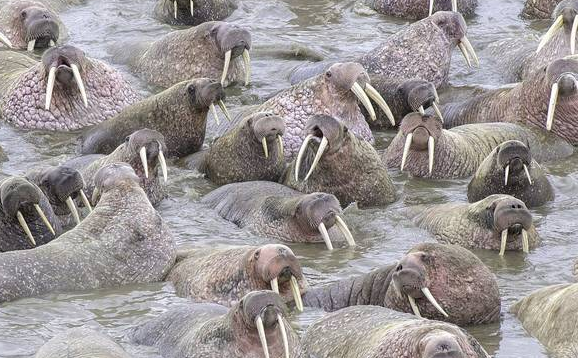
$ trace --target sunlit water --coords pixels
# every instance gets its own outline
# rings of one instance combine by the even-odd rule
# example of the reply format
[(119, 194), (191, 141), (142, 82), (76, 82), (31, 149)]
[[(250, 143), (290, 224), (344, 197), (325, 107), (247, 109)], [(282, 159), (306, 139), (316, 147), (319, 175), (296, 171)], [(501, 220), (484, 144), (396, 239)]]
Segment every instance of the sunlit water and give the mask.
[[(242, 104), (254, 103), (271, 93), (287, 87), (289, 71), (301, 62), (258, 55), (258, 50), (301, 43), (333, 59), (350, 59), (372, 48), (385, 38), (407, 24), (404, 20), (383, 17), (352, 1), (304, 0), (241, 0), (241, 6), (229, 20), (251, 30), (255, 52), (253, 63), (253, 83), (249, 89), (230, 88), (228, 103), (233, 112)], [(556, 190), (556, 201), (534, 211), (537, 228), (543, 239), (542, 245), (528, 255), (509, 253), (502, 259), (494, 252), (476, 252), (497, 276), (502, 298), (502, 318), (499, 324), (467, 328), (479, 339), (489, 352), (497, 357), (547, 357), (545, 349), (524, 331), (520, 324), (509, 312), (509, 307), (518, 299), (537, 289), (548, 285), (572, 281), (571, 269), (578, 247), (576, 240), (578, 208), (577, 187), (578, 160), (576, 156), (569, 160), (544, 166)], [(154, 349), (132, 346), (127, 338), (127, 330), (185, 300), (176, 297), (170, 284), (159, 283), (88, 292), (57, 294), (3, 305), (0, 309), (0, 357), (30, 357), (48, 339), (70, 327), (87, 326), (102, 330), (113, 337), (135, 356), (158, 357)], [(384, 209), (360, 211), (354, 208), (348, 209), (346, 216), (359, 246), (354, 249), (342, 248), (330, 253), (320, 245), (291, 245), (305, 269), (309, 282), (313, 285), (368, 271), (375, 267), (392, 263), (419, 242), (434, 240), (427, 233), (414, 227), (402, 214), (407, 205), (466, 201), (467, 180), (426, 181), (408, 178), (395, 170), (391, 172), (401, 197), (396, 203)], [(87, 5), (64, 11), (62, 17), (70, 32), (69, 42), (82, 48), (90, 56), (113, 62), (113, 50), (125, 43), (154, 40), (174, 29), (158, 23), (151, 16), (154, 1), (90, 0)], [(171, 227), (180, 246), (203, 247), (265, 243), (266, 241), (249, 234), (218, 218), (210, 211), (198, 204), (199, 198), (215, 187), (197, 174), (170, 163), (170, 196), (158, 209)], [(470, 38), (481, 59), (481, 70), (468, 70), (457, 50), (452, 64), (451, 85), (458, 88), (445, 98), (469, 91), (472, 85), (497, 86), (504, 84), (486, 47), (500, 39), (523, 38), (533, 42), (548, 25), (548, 21), (526, 22), (518, 17), (523, 5), (522, 0), (480, 0), (477, 17), (468, 21)], [(17, 131), (4, 125), (0, 129), (0, 143), (11, 160), (0, 165), (0, 179), (8, 175), (22, 174), (34, 166), (57, 164), (73, 155), (75, 134), (61, 134)], [(323, 314), (312, 309), (294, 317), (295, 327), (301, 330)], [(147, 96), (152, 90), (130, 74), (125, 67), (115, 64)], [(392, 134), (377, 134), (380, 149), (385, 148)]]

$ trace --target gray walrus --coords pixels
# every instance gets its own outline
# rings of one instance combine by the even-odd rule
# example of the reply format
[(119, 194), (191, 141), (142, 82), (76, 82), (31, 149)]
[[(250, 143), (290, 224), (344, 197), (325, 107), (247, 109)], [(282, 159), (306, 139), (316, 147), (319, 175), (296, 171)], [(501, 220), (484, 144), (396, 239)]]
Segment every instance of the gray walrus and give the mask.
[(493, 194), (506, 194), (522, 200), (529, 208), (540, 206), (554, 199), (554, 192), (553, 188), (541, 167), (533, 158), (529, 148), (520, 141), (513, 140), (502, 143), (493, 150), (480, 165), (469, 184), (467, 193), (469, 202), (475, 202)]
[(497, 281), (495, 277), (487, 266), (471, 252), (459, 246), (434, 243), (423, 243), (412, 248), (398, 263), (373, 270), (366, 274), (338, 281), (324, 286), (309, 288), (302, 298), (304, 306), (319, 307), (332, 312), (349, 306), (364, 305), (372, 305), (381, 306), (407, 313), (413, 313), (417, 316), (444, 321), (462, 326), (474, 324), (484, 324), (498, 321), (500, 317), (501, 305)]
[(128, 107), (113, 118), (89, 129), (80, 136), (78, 142), (78, 153), (83, 154), (110, 154), (124, 141), (127, 136), (140, 129), (147, 128), (158, 131), (164, 136), (167, 147), (167, 156), (174, 157), (182, 157), (195, 152), (201, 148), (205, 138), (207, 115), (210, 109), (216, 113), (214, 102), (228, 115), (224, 102), (225, 96), (223, 88), (219, 83), (208, 79), (202, 78), (179, 83), (160, 93), (147, 98)]
[(300, 354), (296, 357), (303, 358), (329, 358), (333, 357), (348, 358), (398, 358), (402, 357), (439, 358), (490, 358), (479, 343), (463, 329), (448, 323), (417, 318), (410, 315), (375, 306), (356, 306), (346, 308), (326, 315), (309, 326), (302, 338)]
[(107, 336), (99, 332), (86, 328), (72, 328), (55, 336), (42, 346), (37, 352), (34, 358), (60, 358), (64, 357), (71, 358), (81, 358), (85, 357), (100, 358), (130, 358), (131, 356), (126, 353), (124, 349)]
[(478, 4), (478, 0), (364, 0), (367, 5), (379, 13), (391, 16), (410, 19), (422, 19), (427, 17), (438, 11), (452, 11), (461, 13), (465, 17), (472, 17)]
[(315, 115), (309, 119), (304, 130), (307, 134), (297, 157), (288, 167), (282, 181), (286, 185), (303, 193), (324, 192), (335, 195), (344, 208), (355, 201), (360, 207), (383, 206), (396, 201), (396, 190), (390, 178), (385, 164), (371, 144), (353, 135), (346, 126), (332, 117), (324, 115)]
[(56, 292), (73, 291), (111, 287), (136, 283), (156, 282), (163, 279), (175, 262), (176, 250), (172, 235), (159, 214), (152, 206), (139, 184), (139, 179), (131, 167), (123, 163), (115, 163), (102, 168), (96, 175), (95, 179), (97, 191), (93, 196), (98, 203), (91, 214), (73, 229), (47, 244), (30, 250), (9, 252), (0, 254), (0, 303)]
[(298, 337), (286, 320), (287, 308), (284, 302), (276, 293), (269, 291), (254, 291), (244, 296), (239, 303), (228, 310), (222, 306), (214, 304), (192, 304), (173, 309), (133, 330), (132, 339), (135, 343), (158, 347), (161, 355), (167, 358), (203, 358), (210, 357), (255, 358), (265, 357), (286, 358), (295, 356), (299, 343)]
[(184, 25), (195, 26), (205, 22), (222, 20), (229, 16), (238, 6), (238, 0), (157, 0), (154, 9), (154, 17), (160, 21), (173, 25)]
[(526, 0), (524, 8), (521, 14), (523, 18), (530, 19), (536, 18), (541, 19), (545, 19), (550, 18), (555, 8), (562, 0)]
[(24, 55), (9, 51), (0, 51), (0, 113), (4, 121), (20, 128), (65, 131), (75, 130), (110, 119), (125, 107), (137, 101), (139, 97), (120, 73), (101, 61), (89, 58), (79, 49), (71, 46), (63, 46), (49, 48), (43, 55), (40, 63)]
[(219, 215), (225, 219), (234, 223), (241, 228), (246, 228), (250, 231), (263, 236), (290, 242), (325, 242), (328, 249), (333, 250), (332, 239), (344, 237), (349, 245), (355, 245), (354, 239), (341, 216), (342, 209), (336, 197), (330, 194), (322, 193), (303, 194), (280, 184), (262, 181), (229, 184), (221, 187), (211, 192), (202, 198), (201, 202), (216, 210)]
[(540, 238), (534, 226), (532, 215), (522, 201), (507, 195), (495, 194), (489, 196), (482, 200), (471, 204), (454, 203), (418, 206), (409, 209), (409, 215), (417, 225), (433, 234), (437, 240), (443, 243), (457, 244), (467, 248), (479, 248), (499, 251), (500, 255), (504, 255), (506, 250), (522, 250), (526, 253), (537, 247), (540, 242)]

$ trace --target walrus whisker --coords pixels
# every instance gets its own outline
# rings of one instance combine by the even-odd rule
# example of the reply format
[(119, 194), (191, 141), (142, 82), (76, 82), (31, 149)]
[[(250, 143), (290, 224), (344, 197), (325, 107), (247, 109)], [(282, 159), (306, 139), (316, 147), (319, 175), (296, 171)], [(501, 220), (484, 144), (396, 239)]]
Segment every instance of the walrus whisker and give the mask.
[(249, 51), (245, 48), (242, 54), (242, 55), (245, 68), (245, 86), (248, 86), (250, 82), (251, 74), (252, 71), (251, 66), (251, 61)]
[(11, 42), (8, 38), (7, 36), (0, 32), (0, 42), (4, 43), (8, 48), (13, 48), (13, 46)]
[(328, 232), (324, 223), (322, 222), (321, 222), (318, 227), (319, 232), (320, 232), (325, 243), (328, 249), (329, 250), (333, 250), (333, 248)]
[(277, 276), (270, 281), (271, 289), (274, 292), (278, 294), (279, 294), (278, 280)]
[(436, 102), (434, 102), (433, 101), (432, 106), (436, 114), (441, 121), (443, 125), (444, 122), (444, 119), (442, 115), (441, 111)]
[(571, 50), (571, 54), (574, 55), (575, 53), (576, 38), (576, 34), (578, 31), (578, 15), (576, 15), (573, 21), (573, 25), (572, 25), (570, 41)]
[(177, 0), (173, 0), (174, 14), (174, 18), (177, 19), (178, 11)]
[(221, 84), (223, 87), (227, 76), (231, 58), (232, 51), (230, 50), (228, 50), (225, 54), (224, 64), (223, 69), (223, 71), (221, 79)]
[(422, 317), (418, 307), (413, 297), (409, 295), (407, 295), (410, 305), (415, 316), (420, 317)]
[(17, 218), (24, 232), (26, 233), (27, 237), (34, 247), (35, 245), (36, 247), (36, 243), (32, 234), (25, 220), (25, 219), (20, 211), (18, 211), (17, 214)]
[(282, 159), (284, 156), (284, 144), (283, 139), (281, 135), (277, 135), (277, 139), (278, 151)]
[(522, 229), (522, 240), (523, 252), (525, 253), (529, 253), (529, 241), (527, 231), (524, 229)]
[(345, 237), (347, 242), (348, 242), (349, 246), (355, 246), (356, 244), (354, 238), (345, 222), (340, 216), (336, 216), (336, 225), (340, 230)]
[[(225, 104), (221, 99), (220, 101), (219, 99), (218, 104), (225, 117), (228, 122), (231, 122), (232, 120), (232, 119), (228, 110)], [(217, 122), (218, 124), (218, 121)]]
[(552, 85), (550, 98), (548, 108), (547, 119), (546, 124), (546, 128), (549, 132), (553, 127), (555, 111), (558, 99), (559, 89), (558, 81)]
[(506, 247), (508, 235), (508, 229), (506, 229), (502, 231), (501, 236), (501, 240), (500, 251), (499, 255), (502, 256), (505, 254)]
[(190, 0), (190, 12), (192, 17), (194, 17), (194, 1), (192, 0)]
[(143, 166), (145, 177), (146, 178), (148, 179), (149, 177), (148, 164), (147, 158), (146, 147), (142, 146), (139, 152), (142, 166)]
[(285, 326), (281, 314), (278, 314), (277, 317), (278, 324), (283, 344), (284, 352), (284, 356), (285, 358), (289, 358), (289, 347), (287, 334)]
[[(163, 151), (159, 149), (158, 158), (159, 163), (161, 167), (161, 169), (164, 181), (166, 183), (168, 179), (168, 172), (167, 168), (166, 161)], [(160, 142), (159, 144), (159, 148), (161, 148)]]
[(447, 318), (449, 316), (445, 311), (439, 304), (429, 289), (430, 288), (425, 287), (421, 289), (421, 290), (430, 303), (443, 315)]
[(295, 303), (296, 307), (299, 312), (303, 312), (304, 309), (301, 295), (298, 282), (296, 278), (293, 276), (291, 276), (290, 281), (290, 285)]
[(46, 110), (50, 110), (51, 103), (56, 76), (56, 67), (51, 67), (49, 71), (49, 73), (47, 83), (46, 97), (45, 108)]
[(403, 171), (405, 166), (406, 162), (409, 152), (412, 142), (413, 137), (413, 133), (409, 133), (406, 138), (406, 139), (403, 151), (402, 158), (401, 167), (401, 171)]
[(81, 198), (81, 199), (84, 205), (88, 208), (89, 212), (93, 212), (91, 211), (93, 210), (91, 204), (86, 195), (84, 191), (82, 189), (79, 191)]
[(80, 224), (81, 221), (80, 220), (79, 214), (75, 204), (71, 197), (69, 196), (66, 200), (66, 204), (72, 215), (76, 223), (76, 224)]
[(209, 107), (214, 118), (218, 126), (219, 124), (220, 126), (220, 122), (216, 108), (215, 106), (212, 102), (209, 106)]
[(425, 114), (425, 110), (423, 106), (424, 105), (420, 106), (418, 109), (418, 111), (423, 117)]
[(88, 107), (88, 103), (87, 96), (84, 84), (79, 70), (77, 65), (75, 64), (71, 64), (70, 66), (72, 70), (74, 77), (80, 92), (85, 107)]
[(504, 185), (506, 186), (508, 185), (509, 175), (509, 170), (510, 166), (508, 164), (505, 169), (505, 174)]
[(323, 137), (320, 144), (317, 152), (313, 162), (309, 170), (309, 171), (304, 179), (306, 182), (311, 175), (318, 164), (327, 147), (329, 143), (326, 137)]
[(301, 166), (301, 162), (304, 155), (309, 142), (313, 137), (314, 136), (310, 134), (308, 135), (307, 135), (301, 146), (296, 159), (295, 170), (295, 181), (299, 182), (299, 171)]
[(255, 324), (257, 329), (260, 340), (264, 354), (266, 358), (269, 358), (269, 354), (266, 336), (262, 319), (260, 316), (257, 316), (255, 320)]
[(391, 110), (385, 100), (375, 88), (368, 83), (366, 83), (365, 87), (365, 91), (369, 98), (376, 102), (380, 108), (386, 115), (390, 122), (392, 126), (395, 126), (395, 119)]
[(430, 136), (428, 139), (428, 164), (429, 174), (431, 177), (433, 170), (434, 163), (435, 147), (435, 141), (434, 137)]
[(268, 160), (269, 154), (267, 143), (266, 137), (264, 137), (261, 139), (263, 150), (264, 150), (265, 158), (267, 158)]
[(53, 228), (42, 209), (38, 204), (34, 204), (34, 207), (42, 221), (52, 234), (53, 235), (55, 235), (55, 232)]
[(30, 40), (27, 45), (27, 51), (30, 52), (34, 51), (34, 50), (36, 43), (36, 39), (32, 39), (34, 40)]
[(532, 182), (531, 176), (528, 169), (526, 164), (523, 165), (525, 173), (530, 185), (533, 185), (533, 180)]
[(373, 107), (369, 98), (359, 83), (356, 82), (352, 85), (351, 90), (360, 101), (363, 105), (369, 114), (370, 117), (372, 121), (376, 121), (376, 116), (375, 111)]
[(535, 53), (539, 53), (544, 46), (553, 38), (555, 34), (559, 29), (563, 27), (563, 16), (561, 15), (556, 18), (556, 19), (541, 40)]

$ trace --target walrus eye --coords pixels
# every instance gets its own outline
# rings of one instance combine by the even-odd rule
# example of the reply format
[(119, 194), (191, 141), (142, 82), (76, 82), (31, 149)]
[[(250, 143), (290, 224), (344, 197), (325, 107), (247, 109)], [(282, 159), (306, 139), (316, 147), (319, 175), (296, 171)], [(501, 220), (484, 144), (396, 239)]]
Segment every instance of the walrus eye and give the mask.
[(397, 266), (396, 271), (398, 272), (402, 270), (403, 268), (403, 267), (401, 264)]
[(128, 143), (130, 139), (130, 136), (126, 136), (128, 137), (125, 137), (125, 142)]
[(257, 260), (259, 259), (260, 255), (260, 250), (257, 250), (254, 254), (254, 259)]
[(326, 72), (326, 77), (329, 78), (333, 77), (332, 76), (332, 73), (329, 71)]
[(21, 14), (21, 18), (22, 20), (26, 19), (27, 15), (26, 11), (22, 11)]
[(194, 86), (193, 85), (189, 85), (187, 88), (187, 90), (188, 94), (192, 97), (190, 98), (195, 98), (196, 90)]

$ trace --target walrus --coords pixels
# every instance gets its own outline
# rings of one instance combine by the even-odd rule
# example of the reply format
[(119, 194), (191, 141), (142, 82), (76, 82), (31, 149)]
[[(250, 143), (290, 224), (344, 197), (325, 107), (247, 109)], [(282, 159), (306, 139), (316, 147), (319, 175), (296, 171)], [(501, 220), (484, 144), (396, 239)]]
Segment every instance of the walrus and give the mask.
[(531, 152), (533, 157), (540, 162), (555, 160), (567, 157), (573, 153), (573, 147), (563, 140), (544, 131), (512, 123), (484, 123), (459, 126), (448, 130), (442, 128), (442, 123), (439, 118), (429, 115), (422, 115), (418, 113), (411, 113), (404, 118), (398, 133), (389, 146), (384, 154), (383, 159), (390, 168), (399, 168), (413, 176), (437, 179), (442, 178), (461, 178), (473, 175), (484, 160), (499, 144), (509, 140), (517, 140), (532, 143)]
[(513, 140), (502, 143), (493, 150), (480, 165), (469, 184), (467, 193), (469, 202), (477, 202), (492, 194), (507, 194), (521, 200), (530, 208), (541, 206), (547, 202), (554, 200), (554, 192), (553, 188), (541, 167), (533, 158), (529, 148), (520, 141)]
[(97, 204), (92, 213), (73, 229), (45, 245), (29, 250), (8, 252), (0, 254), (0, 303), (57, 292), (94, 289), (138, 283), (156, 282), (163, 279), (175, 262), (176, 250), (172, 235), (159, 214), (152, 206), (139, 184), (139, 179), (132, 168), (125, 163), (115, 163), (104, 167), (96, 173), (95, 180), (97, 192), (93, 195)]
[(210, 109), (218, 121), (214, 104), (218, 104), (225, 115), (229, 119), (228, 111), (224, 102), (226, 96), (220, 83), (204, 78), (181, 82), (166, 90), (136, 103), (126, 108), (115, 117), (91, 128), (86, 131), (79, 137), (77, 151), (81, 154), (110, 154), (124, 141), (127, 136), (140, 129), (147, 128), (160, 132), (165, 138), (167, 149), (166, 156), (175, 157), (182, 157), (198, 151), (202, 146), (205, 138), (207, 115)]
[(304, 130), (307, 135), (300, 149), (296, 159), (290, 163), (282, 181), (287, 186), (304, 193), (323, 192), (335, 195), (343, 208), (354, 202), (360, 207), (384, 206), (396, 201), (396, 190), (390, 178), (385, 164), (371, 144), (354, 136), (345, 125), (334, 118), (326, 115), (315, 115), (308, 120)]
[(309, 288), (302, 297), (303, 306), (318, 307), (331, 312), (350, 306), (363, 305), (372, 305), (381, 306), (402, 312), (413, 313), (417, 316), (444, 321), (462, 326), (495, 322), (500, 319), (501, 304), (497, 280), (488, 267), (471, 252), (459, 246), (434, 243), (422, 243), (411, 249), (399, 262), (373, 270), (366, 274), (337, 281), (324, 286)]
[(474, 15), (478, 2), (477, 0), (391, 0), (364, 0), (369, 7), (382, 14), (397, 17), (415, 20), (425, 18), (438, 11), (452, 11), (461, 13), (465, 17), (471, 17)]
[(214, 190), (201, 199), (201, 203), (208, 205), (226, 220), (231, 221), (241, 228), (245, 228), (259, 235), (289, 242), (324, 242), (329, 250), (333, 249), (331, 238), (343, 236), (350, 246), (354, 246), (355, 242), (345, 222), (341, 216), (342, 209), (336, 197), (330, 194), (322, 193), (303, 194), (280, 184), (262, 181), (235, 183), (226, 185)]
[(575, 318), (575, 313), (578, 308), (578, 283), (554, 285), (537, 290), (514, 304), (511, 308), (511, 312), (515, 314), (522, 323), (523, 327), (533, 336), (537, 338), (555, 357), (566, 358), (575, 357), (578, 350), (578, 322)]
[(229, 307), (238, 303), (243, 296), (252, 291), (263, 290), (272, 290), (277, 293), (285, 300), (293, 299), (298, 310), (302, 311), (301, 293), (306, 287), (306, 282), (299, 261), (290, 248), (284, 245), (274, 244), (269, 244), (257, 247), (253, 246), (235, 247), (223, 249), (195, 249), (182, 252), (177, 258), (177, 262), (166, 277), (166, 281), (172, 282), (179, 296), (189, 297), (196, 302), (213, 302)]
[(154, 17), (160, 21), (166, 23), (173, 25), (181, 25), (196, 26), (202, 23), (210, 21), (220, 21), (230, 16), (233, 11), (237, 9), (238, 5), (238, 0), (157, 0), (154, 9)]
[(173, 309), (131, 331), (132, 341), (140, 345), (156, 346), (163, 357), (176, 357), (199, 358), (211, 357), (256, 358), (264, 357), (286, 358), (295, 356), (300, 340), (286, 319), (287, 308), (284, 302), (276, 293), (269, 291), (253, 291), (242, 298), (240, 302), (228, 310), (224, 307), (214, 304), (191, 304)]
[(522, 250), (526, 253), (537, 247), (541, 240), (534, 226), (532, 215), (522, 201), (508, 195), (493, 194), (480, 201), (469, 204), (454, 203), (430, 205), (419, 205), (409, 209), (408, 214), (418, 226), (430, 232), (439, 241), (443, 243), (455, 244), (472, 249), (478, 248), (499, 251), (500, 256), (505, 255), (505, 251)]
[(10, 177), (0, 182), (0, 252), (30, 249), (48, 243), (63, 232), (62, 227), (47, 198), (38, 187), (22, 177)]
[(526, 0), (524, 8), (521, 15), (523, 18), (530, 19), (546, 19), (550, 18), (555, 8), (562, 0)]
[(35, 358), (60, 358), (64, 357), (71, 358), (81, 358), (85, 357), (104, 358), (130, 358), (131, 356), (126, 353), (123, 348), (106, 335), (88, 328), (81, 327), (67, 330), (55, 336), (42, 346), (36, 353)]
[[(251, 34), (245, 29), (235, 25), (219, 21), (211, 21), (185, 30), (173, 31), (150, 45), (144, 46), (130, 53), (129, 66), (137, 75), (150, 83), (160, 87), (167, 88), (179, 82), (195, 78), (209, 78), (219, 80), (224, 87), (237, 83), (243, 83), (247, 86), (250, 82), (251, 64), (249, 51), (251, 47)], [(166, 71), (158, 70), (165, 67)]]
[(317, 357), (322, 358), (336, 357), (345, 358), (397, 358), (401, 357), (440, 358), (486, 358), (490, 357), (479, 343), (463, 329), (448, 323), (417, 318), (411, 315), (375, 306), (357, 306), (346, 308), (326, 315), (309, 326), (302, 338), (299, 358)]
[(0, 51), (0, 114), (6, 122), (22, 129), (42, 129), (58, 131), (68, 131), (80, 129), (110, 119), (125, 107), (137, 101), (139, 96), (121, 74), (103, 62), (86, 57), (82, 50), (72, 46), (67, 45), (49, 48), (43, 55), (40, 63), (24, 55), (9, 51)]

